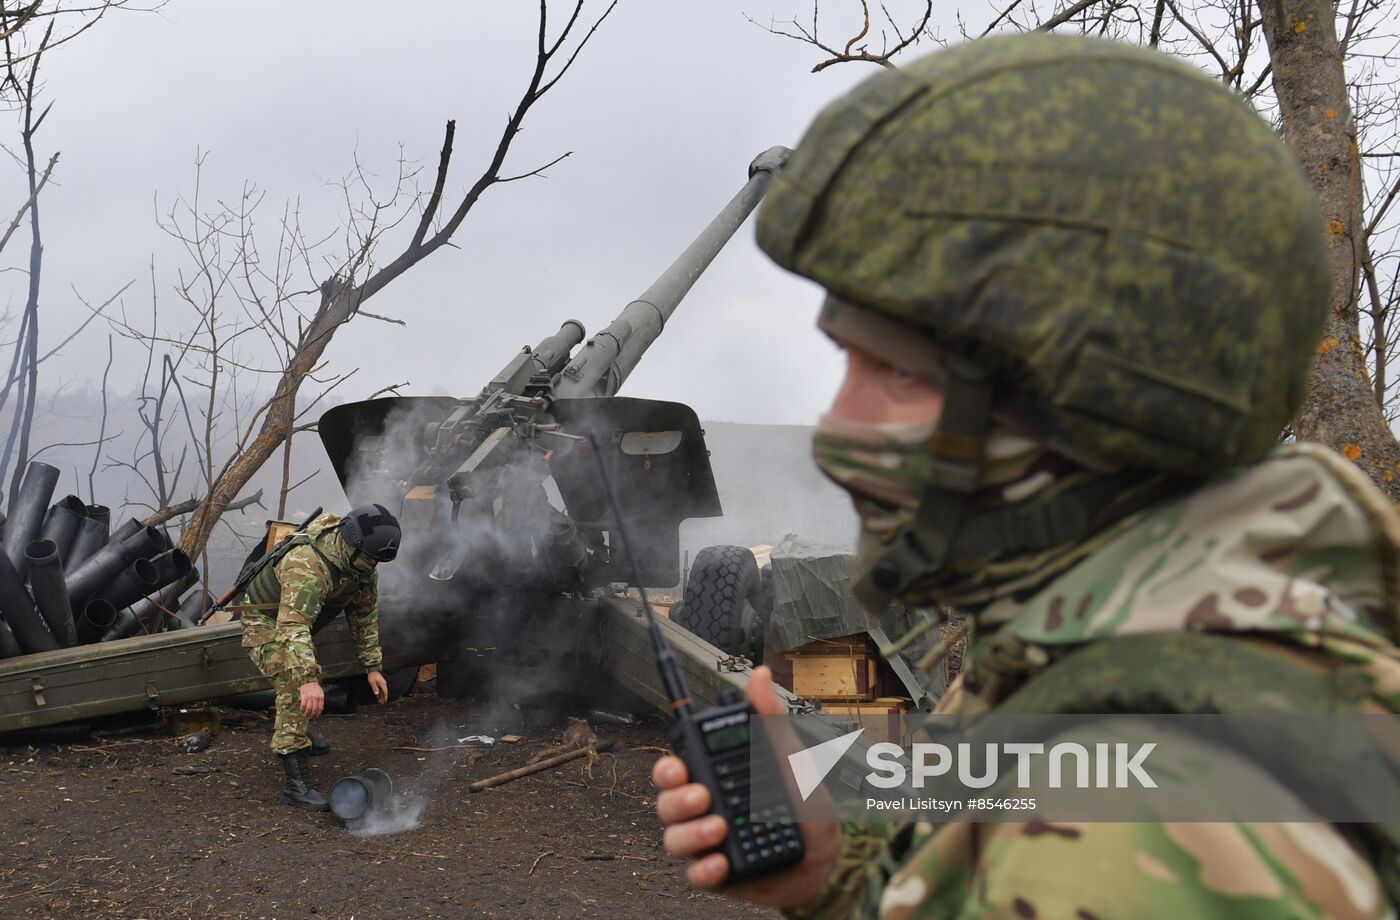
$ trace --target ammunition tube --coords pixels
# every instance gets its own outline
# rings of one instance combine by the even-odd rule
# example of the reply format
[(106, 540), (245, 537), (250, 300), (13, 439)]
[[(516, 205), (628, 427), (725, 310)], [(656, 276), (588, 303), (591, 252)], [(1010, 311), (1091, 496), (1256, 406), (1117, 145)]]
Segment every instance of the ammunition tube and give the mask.
[(56, 650), (60, 646), (35, 607), (15, 566), (11, 563), (7, 554), (0, 554), (0, 615), (10, 627), (22, 650), (26, 653), (33, 653)]
[(85, 514), (67, 554), (63, 557), (64, 571), (71, 573), (100, 549), (109, 541), (108, 533), (110, 520), (110, 510), (104, 505), (88, 505), (85, 509)]
[(114, 608), (120, 610), (135, 603), (158, 589), (158, 571), (154, 561), (137, 558), (117, 575), (96, 595), (112, 604)]
[(30, 543), (26, 549), (31, 592), (36, 606), (48, 625), (49, 630), (61, 647), (72, 647), (78, 643), (75, 621), (64, 579), (63, 569), (57, 545), (52, 540), (42, 539)]
[[(122, 541), (111, 540), (89, 558), (68, 573), (66, 583), (70, 598), (75, 608), (100, 594), (125, 569), (138, 559), (148, 560), (162, 551), (164, 546), (155, 528), (142, 528)], [(140, 596), (139, 592), (128, 603)]]
[[(102, 637), (103, 641), (159, 632), (166, 628), (170, 618), (181, 625), (173, 628), (182, 628), (184, 624), (178, 618), (179, 598), (198, 581), (198, 574), (189, 563), (188, 557), (181, 552), (185, 565), (184, 575), (177, 575), (175, 581), (164, 584), (157, 594), (144, 598), (118, 613), (116, 621)], [(158, 578), (164, 578), (169, 566), (161, 564), (161, 556), (152, 562), (163, 572)]]
[(115, 623), (118, 611), (108, 602), (101, 599), (93, 599), (85, 605), (76, 622), (78, 636), (81, 643), (88, 644), (100, 641), (105, 632)]
[(9, 627), (4, 621), (0, 619), (0, 659), (14, 657), (23, 654), (22, 650)]
[(3, 549), (21, 579), (25, 576), (27, 563), (24, 554), (27, 545), (37, 539), (59, 477), (58, 468), (35, 460), (28, 465), (18, 492), (12, 499), (3, 540)]
[(61, 563), (67, 565), (67, 555), (76, 537), (85, 516), (86, 506), (78, 496), (68, 495), (50, 508), (41, 528), (38, 539), (53, 542)]
[[(140, 521), (133, 518), (126, 521), (111, 534), (108, 542), (120, 542), (132, 535), (142, 530), (143, 526)], [(162, 547), (164, 547), (164, 538), (157, 532), (156, 538)]]

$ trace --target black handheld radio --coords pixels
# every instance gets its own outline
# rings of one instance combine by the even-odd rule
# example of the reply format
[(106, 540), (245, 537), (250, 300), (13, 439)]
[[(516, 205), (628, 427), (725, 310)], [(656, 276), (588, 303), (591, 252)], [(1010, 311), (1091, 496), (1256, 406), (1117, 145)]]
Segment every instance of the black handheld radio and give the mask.
[(678, 662), (661, 632), (629, 544), (618, 501), (601, 451), (591, 433), (586, 440), (595, 458), (608, 497), (621, 550), (631, 562), (645, 612), (662, 682), (676, 720), (671, 729), (672, 745), (687, 766), (691, 781), (706, 786), (711, 796), (711, 812), (724, 819), (729, 830), (719, 850), (727, 857), (730, 869), (726, 884), (739, 884), (800, 863), (806, 853), (778, 768), (766, 746), (755, 749), (750, 742), (756, 711), (734, 690), (725, 690), (720, 697), (720, 705), (695, 713)]

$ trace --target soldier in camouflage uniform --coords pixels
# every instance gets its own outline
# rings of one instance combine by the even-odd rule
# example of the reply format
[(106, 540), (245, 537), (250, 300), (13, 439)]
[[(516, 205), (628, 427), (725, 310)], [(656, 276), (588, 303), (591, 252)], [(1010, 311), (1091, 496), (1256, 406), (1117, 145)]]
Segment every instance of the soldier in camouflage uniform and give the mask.
[(325, 704), (312, 636), (343, 611), (357, 656), (367, 673), (369, 685), (379, 703), (388, 700), (378, 633), (378, 563), (394, 559), (400, 542), (399, 522), (381, 505), (355, 507), (345, 518), (325, 513), (292, 538), (293, 545), (274, 564), (265, 566), (250, 582), (240, 607), (244, 647), (260, 672), (272, 682), (276, 693), (276, 714), (271, 746), (282, 762), (286, 779), (282, 801), (323, 811), (329, 807), (327, 799), (314, 786), (307, 756), (328, 753), (330, 744), (309, 734), (309, 721), (319, 716)]
[[(862, 521), (854, 587), (866, 605), (941, 602), (971, 614), (975, 625), (964, 671), (939, 704), (946, 713), (1108, 713), (1397, 712), (1400, 702), (1400, 514), (1350, 462), (1315, 444), (1278, 445), (1279, 433), (1298, 405), (1329, 292), (1321, 214), (1291, 153), (1246, 105), (1216, 82), (1150, 51), (1093, 39), (1034, 34), (972, 42), (871, 78), (821, 114), (772, 186), (759, 216), (759, 243), (776, 261), (828, 290), (819, 325), (848, 351), (847, 378), (813, 439), (816, 463), (851, 494)], [(1395, 829), (1322, 823), (948, 823), (932, 817), (906, 826), (804, 824), (805, 862), (729, 893), (809, 918), (1364, 918), (1393, 917), (1400, 886)], [(727, 831), (679, 759), (663, 757), (654, 770), (667, 849), (692, 860), (686, 874), (696, 887), (719, 888), (729, 868), (715, 847)], [(766, 669), (756, 671), (748, 696), (759, 713), (782, 713)], [(1280, 781), (1254, 767), (1261, 787)]]

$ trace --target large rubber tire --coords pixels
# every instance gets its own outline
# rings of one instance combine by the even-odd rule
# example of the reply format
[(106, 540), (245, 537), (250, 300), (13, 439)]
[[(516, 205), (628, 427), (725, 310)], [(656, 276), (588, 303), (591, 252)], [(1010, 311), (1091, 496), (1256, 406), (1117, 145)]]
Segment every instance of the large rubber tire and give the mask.
[(696, 555), (678, 614), (672, 614), (679, 625), (731, 655), (741, 655), (759, 664), (762, 654), (762, 639), (765, 616), (762, 580), (752, 552), (743, 546), (718, 545), (704, 548)]

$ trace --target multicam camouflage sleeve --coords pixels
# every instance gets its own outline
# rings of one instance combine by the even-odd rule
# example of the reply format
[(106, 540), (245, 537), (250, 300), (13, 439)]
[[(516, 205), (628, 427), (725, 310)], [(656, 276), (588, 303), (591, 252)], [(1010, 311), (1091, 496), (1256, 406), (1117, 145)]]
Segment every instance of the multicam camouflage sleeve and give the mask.
[(886, 850), (889, 836), (898, 829), (893, 825), (881, 824), (843, 823), (842, 828), (843, 838), (836, 865), (819, 894), (805, 908), (783, 911), (783, 916), (793, 920), (829, 920), (859, 916), (859, 908), (882, 888), (885, 878), (882, 857)]
[(999, 824), (954, 823), (935, 834), (927, 823), (902, 829), (916, 841), (905, 864), (888, 877), (885, 829), (871, 825), (843, 825), (845, 836), (837, 867), (819, 897), (805, 909), (783, 912), (790, 920), (832, 920), (855, 917), (889, 920), (991, 920), (995, 918), (1037, 918), (1041, 920), (1103, 920), (1110, 917), (1188, 917), (1204, 920), (1247, 918), (1341, 918), (1371, 920), (1395, 916), (1374, 874), (1335, 828), (1321, 823), (1123, 823), (1055, 824), (1028, 822)]
[(320, 668), (315, 656), (311, 628), (320, 613), (324, 599), (330, 587), (329, 572), (310, 546), (296, 546), (278, 564), (277, 570), (281, 589), (275, 637), (284, 655), (284, 669), (299, 685), (320, 679)]
[(954, 824), (927, 839), (878, 894), (880, 920), (1026, 918), (1046, 920), (1104, 920), (1109, 917), (1252, 918), (1378, 918), (1395, 916), (1374, 874), (1334, 827), (1317, 823), (1121, 823), (1053, 824), (1032, 822), (999, 824)]
[(367, 671), (379, 671), (382, 667), (382, 653), (379, 640), (378, 623), (378, 571), (373, 571), (360, 589), (349, 598), (345, 610), (353, 645), (358, 659)]

